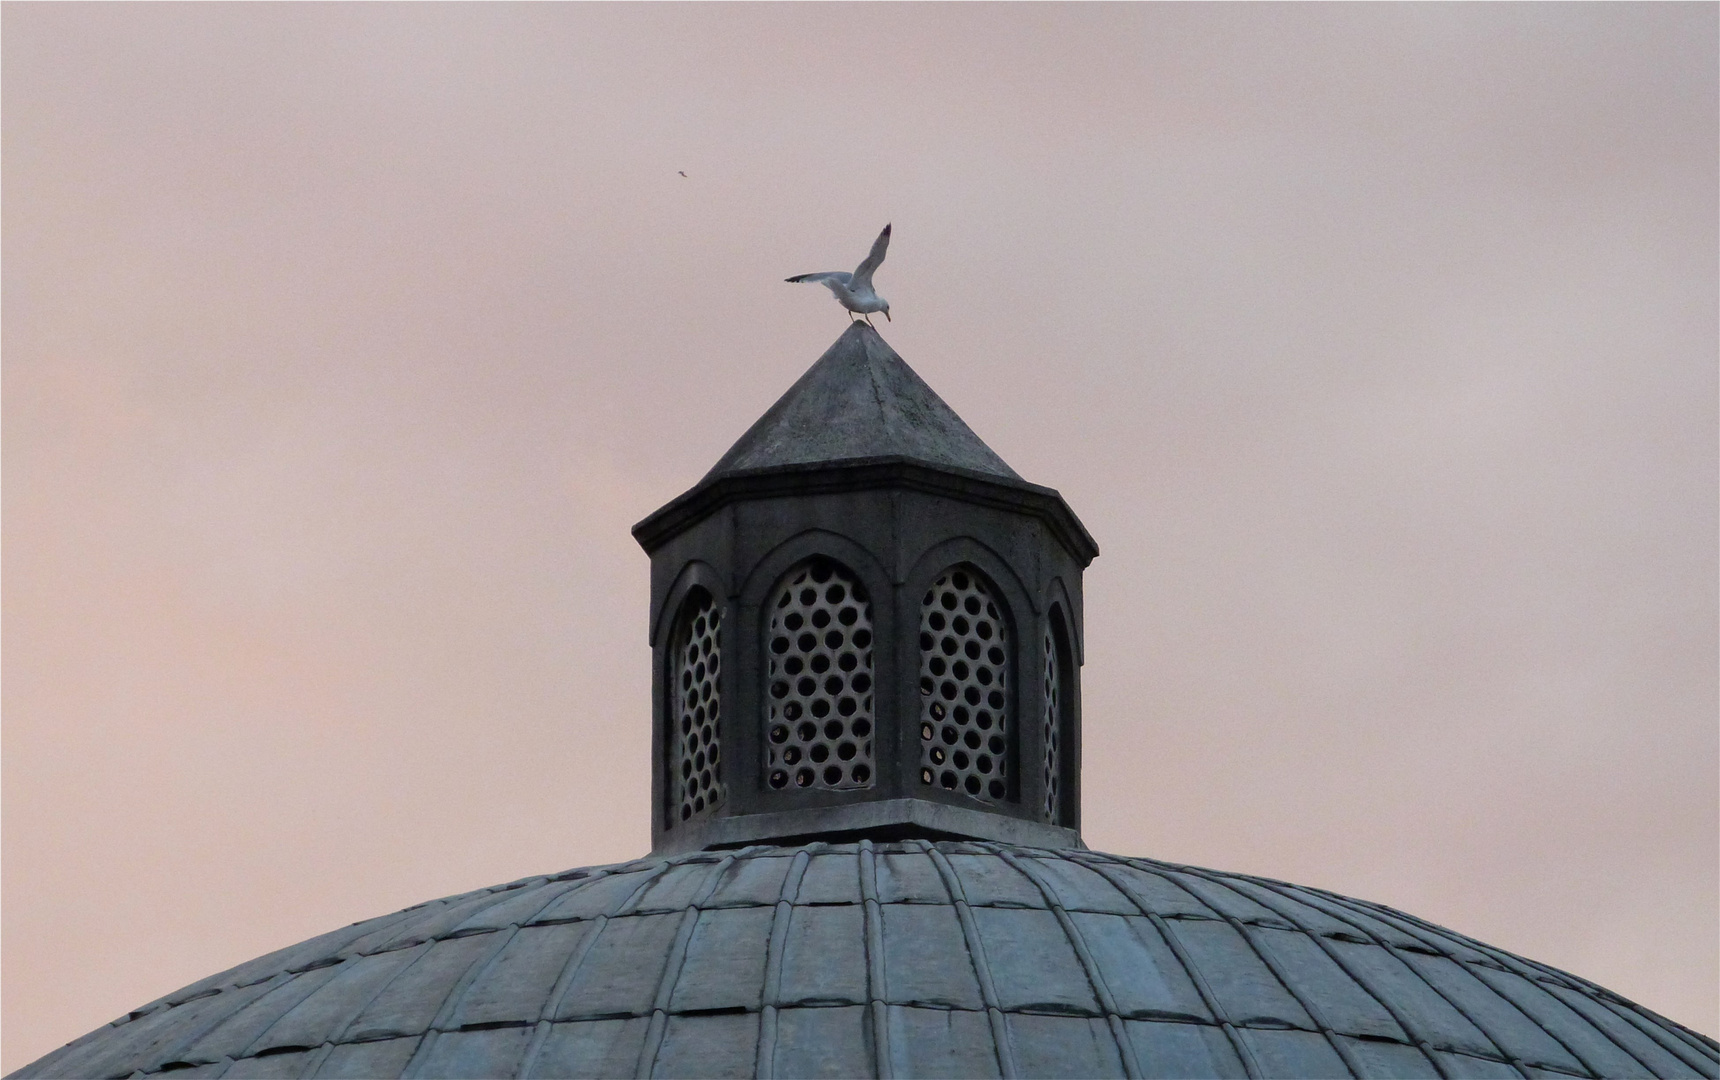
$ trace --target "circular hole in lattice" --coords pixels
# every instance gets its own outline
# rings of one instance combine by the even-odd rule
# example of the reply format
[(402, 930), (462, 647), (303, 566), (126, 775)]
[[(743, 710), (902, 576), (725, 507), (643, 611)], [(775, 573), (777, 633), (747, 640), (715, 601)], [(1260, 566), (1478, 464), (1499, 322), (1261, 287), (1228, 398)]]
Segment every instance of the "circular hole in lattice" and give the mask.
[(1007, 724), (1005, 720), (1009, 679), (1006, 627), (992, 586), (971, 567), (957, 567), (943, 573), (923, 595), (919, 637), (922, 663), (918, 681), (922, 700), (921, 737), (921, 782), (983, 799), (1000, 800), (1007, 794), (1006, 771)]
[(852, 788), (872, 786), (872, 610), (864, 587), (850, 570), (826, 558), (814, 558), (788, 572), (766, 606), (767, 710), (766, 776), (771, 788)]

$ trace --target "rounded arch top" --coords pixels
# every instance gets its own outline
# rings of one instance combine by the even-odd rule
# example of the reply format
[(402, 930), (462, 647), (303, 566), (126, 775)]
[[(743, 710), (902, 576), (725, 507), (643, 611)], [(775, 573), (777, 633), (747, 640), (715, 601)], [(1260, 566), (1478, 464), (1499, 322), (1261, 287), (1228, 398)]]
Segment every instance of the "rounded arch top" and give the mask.
[(656, 612), (650, 630), (652, 644), (664, 643), (674, 628), (688, 597), (696, 590), (701, 590), (710, 595), (720, 609), (727, 599), (723, 580), (716, 568), (704, 560), (692, 559), (681, 567), (663, 595), (663, 601)]
[(1046, 585), (1040, 599), (1040, 610), (1046, 613), (1047, 620), (1055, 617), (1060, 621), (1073, 662), (1078, 667), (1083, 661), (1083, 646), (1080, 622), (1080, 608), (1075, 602), (1075, 596), (1061, 575), (1052, 577)]
[(742, 603), (749, 606), (761, 604), (789, 570), (810, 559), (823, 557), (840, 566), (856, 577), (873, 597), (886, 596), (890, 582), (890, 576), (883, 561), (873, 551), (849, 537), (825, 529), (814, 528), (801, 531), (770, 548), (747, 569), (739, 589)]
[(929, 546), (918, 555), (904, 577), (904, 585), (912, 592), (919, 594), (939, 575), (963, 563), (977, 569), (1007, 604), (1006, 617), (1014, 619), (1039, 610), (1038, 599), (1008, 559), (990, 545), (972, 536), (959, 535)]

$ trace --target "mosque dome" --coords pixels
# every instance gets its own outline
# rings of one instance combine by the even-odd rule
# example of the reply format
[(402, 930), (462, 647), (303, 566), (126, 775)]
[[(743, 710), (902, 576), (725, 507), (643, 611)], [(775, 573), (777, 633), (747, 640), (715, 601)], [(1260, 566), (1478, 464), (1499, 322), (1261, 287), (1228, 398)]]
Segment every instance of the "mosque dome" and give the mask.
[(35, 1077), (1133, 1076), (1137, 1077), (1720, 1077), (1720, 1044), (1586, 981), (1374, 903), (1272, 880), (1089, 851), (1079, 839), (1081, 574), (1098, 549), (1058, 492), (1023, 481), (865, 324), (855, 324), (693, 489), (634, 527), (651, 560), (653, 854), (632, 862), (521, 879), (358, 923), (218, 973), (128, 1014), (12, 1074)]
[(195, 1076), (614, 1077), (618, 1076), (1659, 1077), (1715, 1075), (1716, 1044), (1590, 983), (1379, 905), (1269, 880), (1103, 854), (966, 841), (859, 841), (695, 852), (533, 878), (432, 902), (338, 930), (197, 982), (59, 1050), (19, 1074), (44, 1077)]

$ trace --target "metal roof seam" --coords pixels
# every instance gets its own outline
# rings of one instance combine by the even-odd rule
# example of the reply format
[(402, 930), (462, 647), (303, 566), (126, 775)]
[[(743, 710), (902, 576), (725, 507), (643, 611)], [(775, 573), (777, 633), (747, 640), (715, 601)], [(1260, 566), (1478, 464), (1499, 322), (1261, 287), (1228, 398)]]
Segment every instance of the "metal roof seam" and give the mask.
[[(1428, 932), (1463, 940), (1465, 945), (1500, 961), (1500, 969), (1548, 987), (1557, 987), (1591, 1001), (1613, 1004), (1609, 1011), (1616, 1012), (1620, 1006), (1627, 1008), (1636, 1016), (1631, 1025), (1647, 1033), (1643, 1015), (1649, 1011), (1607, 989), (1580, 977), (1479, 941), (1474, 940), (1420, 918), (1373, 902), (1356, 900), (1336, 894), (1329, 894), (1333, 902), (1341, 907), (1384, 910), (1397, 918), (1426, 928)], [(1655, 1016), (1652, 1027), (1667, 1030), (1662, 1025), (1697, 1040), (1697, 1049), (1720, 1064), (1720, 1049), (1703, 1043), (1703, 1037), (1666, 1018)], [(1608, 1039), (1648, 1069), (1647, 1064), (1608, 1034)], [(1662, 1043), (1659, 1037), (1650, 1035), (1651, 1041)], [(1594, 1068), (1589, 1062), (1583, 1061), (1585, 1067)], [(1595, 1069), (1595, 1075), (1602, 1075), (1601, 1070)], [(1549, 1036), (1559, 1037), (1549, 1030)]]
[(760, 1026), (755, 1052), (755, 1076), (765, 1080), (774, 1076), (774, 1059), (781, 986), (783, 957), (795, 898), (810, 860), (809, 853), (800, 849), (793, 857), (778, 890), (778, 898), (774, 906), (771, 931), (768, 941), (764, 981), (761, 991), (761, 1013)]
[[(457, 1019), (466, 995), (474, 984), (492, 968), (502, 953), (518, 934), (521, 928), (574, 888), (555, 891), (539, 903), (532, 915), (515, 920), (502, 930), (486, 952), (472, 962), (450, 989), (420, 1043), (406, 1070), (406, 1076), (414, 1075), (414, 1069), (422, 1069), (441, 1033), (458, 1029)], [(361, 1009), (355, 1011), (348, 1027), (364, 1013)], [(403, 972), (388, 980), (391, 984)]]
[[(171, 1054), (157, 1054), (161, 1061), (166, 1062), (181, 1057), (207, 1034), (269, 991), (265, 989), (247, 999), (234, 1004), (230, 997), (210, 1010), (210, 1014), (206, 1023), (193, 1027), (190, 1036), (175, 1041)], [(255, 985), (264, 985), (275, 980), (283, 984), (292, 978), (285, 973), (277, 972), (274, 976)], [(224, 1011), (218, 1005), (232, 1006)], [(208, 1000), (201, 996), (192, 1000)], [(234, 988), (233, 993), (241, 988)], [(183, 1003), (189, 1005), (191, 1000)]]
[(1033, 883), (1043, 896), (1076, 955), (1103, 1011), (1128, 1077), (1132, 1080), (1144, 1076), (1131, 1041), (1123, 1027), (1117, 1003), (1078, 927), (1074, 925), (1055, 890), (1039, 876), (1038, 871), (1029, 869), (1030, 860), (1018, 860), (1017, 856), (1000, 845), (988, 845), (1008, 865)]
[(1146, 870), (1130, 860), (1116, 859), (1096, 853), (1086, 853), (1086, 857), (1078, 859), (1105, 878), (1115, 887), (1148, 919), (1184, 970), (1185, 974), (1225, 1034), (1249, 1078), (1256, 1080), (1266, 1075), (1252, 1049), (1242, 1037), (1210, 985), (1163, 916), (1151, 908), (1133, 885), (1116, 875), (1112, 867), (1116, 863)]
[[(1547, 991), (1589, 1022), (1592, 1026), (1652, 1075), (1658, 1075), (1659, 1071), (1656, 1066), (1645, 1060), (1605, 1025), (1597, 1023), (1572, 1001), (1567, 999), (1566, 995), (1572, 995), (1577, 1001), (1596, 1008), (1606, 1009), (1605, 1003), (1597, 1000), (1596, 995), (1584, 992), (1579, 989), (1562, 986), (1554, 986)], [(1701, 1069), (1679, 1055), (1672, 1055), (1675, 1059), (1701, 1074)], [(1650, 1044), (1658, 1047), (1662, 1044), (1649, 1037)], [(1632, 1023), (1632, 1030), (1640, 1030)]]
[(333, 1041), (326, 1041), (313, 1051), (300, 1074), (305, 1077), (315, 1077), (332, 1053), (337, 1044)]
[(970, 961), (977, 977), (992, 1032), (1001, 1074), (1005, 1080), (1012, 1080), (1019, 1075), (1008, 1033), (981, 939), (961, 883), (947, 857), (936, 845), (919, 840), (919, 846), (929, 857), (948, 891), (959, 922)]
[[(1436, 1055), (1430, 1037), (1421, 1031), (1419, 1023), (1412, 1023), (1407, 1013), (1393, 1004), (1388, 998), (1372, 987), (1362, 975), (1323, 934), (1309, 933), (1309, 937), (1360, 986), (1364, 988), (1400, 1025), (1442, 1077), (1449, 1077), (1449, 1072)], [(1383, 947), (1419, 981), (1447, 1003), (1480, 1031), (1500, 1054), (1501, 1060), (1510, 1061), (1510, 1056), (1499, 1047), (1497, 1041), (1479, 1024), (1453, 1002), (1417, 970), (1402, 959), (1369, 930), (1352, 919), (1340, 919), (1377, 947)], [(1204, 871), (1190, 871), (1222, 886), (1221, 876)], [(1266, 885), (1269, 891), (1282, 895), (1294, 886)], [(1275, 904), (1268, 909), (1297, 925), (1294, 920)], [(1513, 1067), (1526, 1076), (1527, 1072), (1514, 1062)], [(1255, 900), (1263, 906), (1268, 906), (1264, 900)], [(1284, 897), (1294, 901), (1294, 895)]]
[(1616, 1000), (1616, 995), (1609, 993), (1590, 995), (1603, 1007), (1619, 1015), (1653, 1041), (1663, 1046), (1670, 1052), (1698, 1071), (1705, 1066), (1711, 1066), (1714, 1059), (1720, 1059), (1720, 1055), (1711, 1055), (1700, 1063), (1691, 1060), (1688, 1054), (1694, 1048), (1686, 1046), (1683, 1039), (1674, 1041), (1669, 1037), (1669, 1031), (1657, 1024), (1646, 1022), (1639, 1011), (1640, 1007), (1632, 1003)]
[[(282, 1011), (249, 1041), (242, 1052), (233, 1055), (235, 1060), (253, 1057), (266, 1048), (265, 1040), (285, 1019), (337, 976), (332, 975), (319, 980), (312, 980), (307, 977), (314, 973), (307, 973), (296, 977), (278, 989), (286, 989), (298, 982), (312, 982), (303, 995)], [(426, 951), (434, 945), (426, 940), (410, 948)], [(230, 1069), (230, 1065), (213, 1075), (222, 1076)], [(318, 968), (324, 971), (333, 971), (333, 968)], [(254, 1004), (258, 1004), (265, 999), (259, 998)], [(237, 1016), (242, 1010), (237, 1010), (233, 1015)]]
[[(1366, 1072), (1349, 1046), (1341, 1041), (1333, 1025), (1314, 1001), (1299, 991), (1275, 955), (1256, 938), (1250, 927), (1238, 918), (1216, 908), (1222, 919), (1231, 925), (1287, 992), (1308, 1014), (1334, 1051), (1355, 1076), (1362, 1076)], [(1284, 919), (1294, 928), (1308, 936), (1314, 936), (1287, 914)], [(1224, 888), (1225, 882), (1214, 882)], [(1366, 986), (1357, 984), (1366, 993)]]
[(186, 987), (39, 1060), (27, 1075), (427, 1075), (458, 1071), (536, 1073), (734, 1070), (760, 1076), (807, 1072), (818, 1061), (846, 1076), (1036, 1072), (1064, 1060), (1093, 1075), (1279, 1075), (1386, 1074), (1605, 1076), (1716, 1076), (1720, 1045), (1596, 985), (1379, 904), (1267, 879), (1100, 853), (987, 842), (866, 839), (685, 853), (531, 879), (422, 904), (279, 950)]
[(862, 907), (867, 974), (868, 1006), (876, 1074), (882, 1080), (894, 1077), (895, 1072), (888, 1027), (886, 1006), (887, 988), (884, 951), (882, 941), (882, 919), (879, 907), (875, 850), (870, 839), (862, 839), (858, 844), (856, 856)]
[(718, 863), (715, 871), (706, 873), (707, 879), (685, 909), (659, 979), (646, 1038), (640, 1052), (636, 1069), (636, 1077), (649, 1078), (652, 1074), (667, 1025), (668, 1008), (685, 964), (688, 945), (701, 914), (701, 904), (709, 900), (721, 880), (723, 871), (735, 861), (736, 856), (730, 853)]
[[(535, 1063), (550, 1032), (552, 1022), (592, 946), (602, 934), (607, 924), (608, 915), (600, 913), (593, 920), (594, 926), (579, 941), (571, 952), (542, 1008), (532, 1036), (528, 1041), (519, 1063), (519, 1077), (532, 1076)], [(583, 884), (558, 894), (556, 900), (603, 879), (637, 868), (636, 862), (599, 867), (583, 880)], [(630, 894), (628, 901), (636, 899), (652, 881), (666, 871), (670, 864), (667, 860), (657, 863), (653, 873)]]
[[(1387, 907), (1322, 892), (1321, 897), (1338, 909), (1356, 909), (1397, 928), (1419, 941), (1427, 942), (1428, 938), (1447, 939), (1452, 933)], [(1478, 977), (1479, 982), (1527, 1022), (1543, 1032), (1568, 1053), (1592, 1076), (1598, 1077), (1604, 1074), (1573, 1046), (1554, 1031), (1539, 1024), (1515, 1001), (1500, 993)], [(1527, 1075), (1528, 1063), (1514, 1055), (1507, 1058), (1516, 1069)], [(1460, 964), (1473, 963), (1459, 958), (1451, 948), (1440, 948), (1440, 954)], [(1499, 1045), (1498, 1038), (1481, 1028), (1495, 1044)]]

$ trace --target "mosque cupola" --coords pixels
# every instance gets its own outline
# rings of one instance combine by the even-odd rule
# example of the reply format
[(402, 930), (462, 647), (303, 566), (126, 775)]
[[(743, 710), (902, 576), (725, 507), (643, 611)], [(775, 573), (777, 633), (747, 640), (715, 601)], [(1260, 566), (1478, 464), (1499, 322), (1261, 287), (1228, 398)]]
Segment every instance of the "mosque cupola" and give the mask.
[[(360, 921), (219, 972), (140, 1006), (17, 1071), (19, 1077), (1144, 1077), (1720, 1077), (1720, 1044), (1591, 983), (1378, 904), (1264, 878), (1088, 850), (1079, 841), (1081, 574), (1097, 549), (1057, 492), (1022, 481), (865, 324), (854, 324), (698, 485), (634, 528), (651, 559), (651, 642), (654, 656), (653, 853), (629, 862), (534, 875)], [(501, 806), (497, 829), (519, 827)]]
[(1024, 481), (990, 449), (870, 327), (856, 322), (737, 442), (698, 484), (633, 528), (651, 559), (650, 634), (654, 660), (653, 840), (656, 851), (674, 851), (847, 835), (982, 839), (1056, 847), (1078, 847), (1082, 575), (1098, 548), (1057, 491)]

